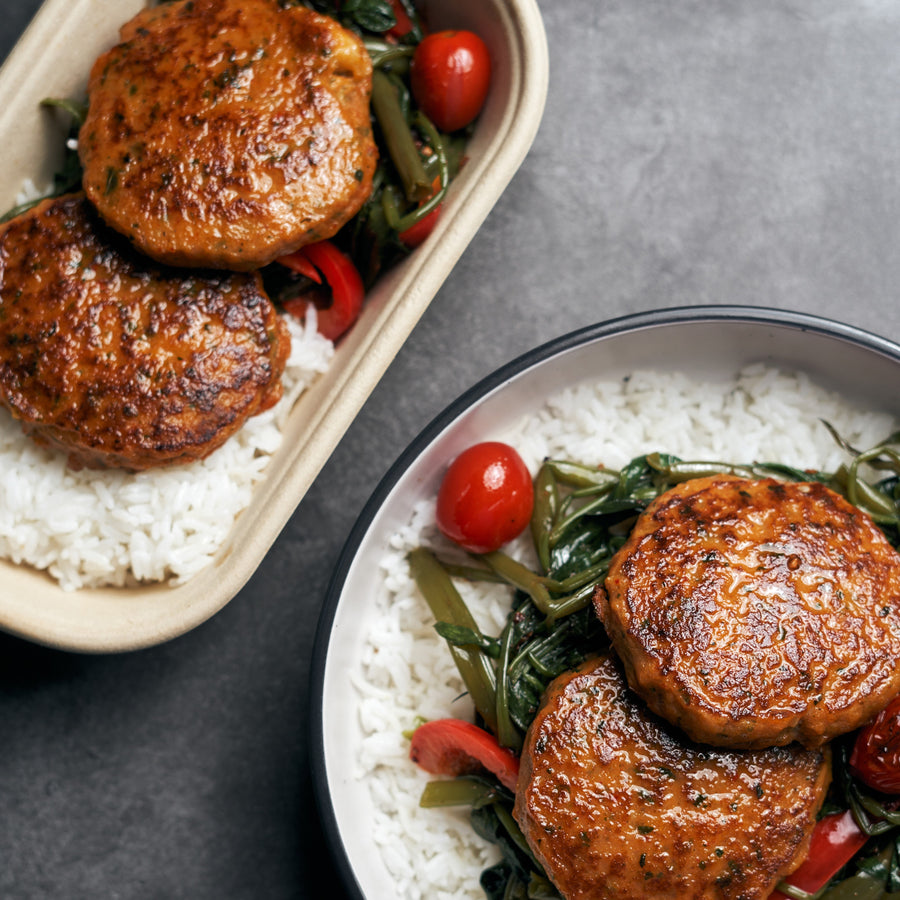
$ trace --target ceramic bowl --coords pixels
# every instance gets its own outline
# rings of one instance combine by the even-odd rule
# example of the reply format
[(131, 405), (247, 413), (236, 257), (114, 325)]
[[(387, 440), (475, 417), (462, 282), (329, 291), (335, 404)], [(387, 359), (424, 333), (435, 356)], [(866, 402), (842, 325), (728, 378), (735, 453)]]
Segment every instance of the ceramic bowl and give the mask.
[(367, 785), (357, 777), (363, 736), (359, 719), (360, 697), (353, 682), (378, 610), (374, 598), (387, 591), (380, 565), (394, 535), (411, 521), (415, 507), (434, 498), (447, 462), (475, 441), (501, 439), (516, 423), (563, 389), (585, 382), (624, 377), (635, 371), (677, 372), (709, 380), (734, 376), (743, 366), (758, 362), (809, 375), (814, 382), (868, 408), (899, 416), (900, 346), (852, 327), (803, 314), (744, 307), (707, 307), (646, 313), (599, 324), (549, 342), (496, 371), (453, 403), (422, 432), (391, 468), (359, 517), (340, 557), (323, 607), (315, 645), (311, 701), (311, 741), (315, 788), (326, 832), (350, 896), (372, 900), (400, 894), (372, 835), (373, 805)]

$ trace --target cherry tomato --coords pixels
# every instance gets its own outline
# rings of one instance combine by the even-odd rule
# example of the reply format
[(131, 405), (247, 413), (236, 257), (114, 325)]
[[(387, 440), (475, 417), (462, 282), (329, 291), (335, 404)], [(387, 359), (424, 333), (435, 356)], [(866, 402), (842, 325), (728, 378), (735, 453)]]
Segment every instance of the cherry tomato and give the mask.
[(483, 107), (489, 88), (491, 73), (490, 57), (485, 43), (474, 32), (459, 30), (448, 30), (433, 33), (425, 37), (415, 49), (410, 72), (412, 92), (419, 107), (441, 131), (450, 132), (463, 128), (475, 119)]
[(364, 284), (352, 260), (330, 241), (324, 240), (303, 247), (294, 253), (278, 258), (279, 263), (305, 276), (323, 288), (283, 302), (285, 310), (300, 318), (304, 317), (310, 302), (314, 303), (317, 309), (317, 330), (325, 337), (333, 341), (342, 335), (358, 318), (364, 299)]
[(849, 761), (850, 768), (856, 776), (871, 788), (887, 794), (900, 794), (900, 696), (898, 696), (858, 733)]
[(529, 523), (534, 503), (534, 492), (531, 476), (523, 460), (514, 448), (502, 442), (483, 442), (466, 449), (452, 462), (444, 476), (438, 493), (436, 516), (438, 526), (444, 534), (471, 552), (482, 553), (494, 551), (520, 534)]

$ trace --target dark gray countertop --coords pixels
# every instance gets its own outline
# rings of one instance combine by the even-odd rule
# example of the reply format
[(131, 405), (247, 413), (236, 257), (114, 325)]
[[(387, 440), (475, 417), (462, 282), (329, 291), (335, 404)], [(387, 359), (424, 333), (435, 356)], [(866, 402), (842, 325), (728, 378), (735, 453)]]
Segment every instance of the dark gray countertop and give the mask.
[[(209, 623), (164, 646), (127, 655), (91, 657), (56, 652), (0, 635), (0, 898), (189, 898), (193, 900), (340, 897), (317, 820), (309, 774), (308, 687), (315, 623), (332, 567), (355, 518), (391, 462), (432, 416), (490, 370), (552, 337), (619, 314), (677, 305), (738, 303), (820, 313), (900, 341), (900, 165), (898, 161), (900, 56), (896, 53), (900, 3), (859, 0), (725, 0), (541, 0), (550, 49), (551, 79), (546, 115), (530, 155), (248, 585)], [(0, 30), (0, 56), (4, 56), (39, 5), (38, 0), (5, 0)]]

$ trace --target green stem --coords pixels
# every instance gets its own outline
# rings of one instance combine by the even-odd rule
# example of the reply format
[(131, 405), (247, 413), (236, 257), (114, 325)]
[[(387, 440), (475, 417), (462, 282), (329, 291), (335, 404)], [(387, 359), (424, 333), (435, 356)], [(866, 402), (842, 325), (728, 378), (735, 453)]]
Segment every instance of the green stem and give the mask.
[(555, 521), (559, 506), (559, 492), (557, 480), (552, 467), (546, 463), (540, 467), (534, 482), (534, 503), (530, 526), (530, 530), (542, 569), (545, 573), (549, 570), (551, 562), (549, 535)]
[(500, 804), (496, 804), (494, 810), (498, 819), (510, 837), (519, 849), (531, 859), (534, 859), (532, 852), (525, 839), (519, 827), (507, 809)]
[(505, 631), (502, 638), (500, 656), (497, 667), (498, 678), (497, 691), (497, 720), (498, 724), (497, 737), (499, 743), (517, 753), (521, 751), (521, 737), (511, 718), (508, 701), (509, 680), (508, 671), (512, 649), (512, 642), (514, 629), (510, 626)]
[(595, 589), (595, 583), (592, 582), (571, 595), (553, 601), (547, 619), (552, 622), (585, 608), (591, 602)]
[(46, 107), (52, 107), (59, 108), (69, 113), (75, 121), (77, 125), (83, 124), (87, 114), (87, 105), (64, 98), (57, 98), (49, 97), (41, 100), (40, 105)]
[[(418, 548), (410, 552), (408, 560), (412, 576), (429, 606), (436, 620), (478, 631), (478, 626), (448, 574), (432, 552), (424, 548)], [(478, 712), (490, 730), (497, 732), (496, 701), (496, 677), (490, 662), (477, 648), (455, 646), (449, 643), (448, 648)]]
[(399, 231), (400, 218), (399, 205), (396, 188), (392, 185), (388, 183), (383, 190), (381, 200), (386, 222), (390, 228), (396, 232)]
[(388, 149), (388, 152), (402, 182), (407, 199), (411, 202), (419, 202), (427, 199), (431, 193), (431, 187), (418, 150), (402, 110), (396, 90), (389, 77), (380, 70), (375, 70), (373, 74), (372, 107)]
[(394, 45), (381, 41), (367, 40), (363, 41), (372, 61), (373, 68), (380, 68), (400, 60), (409, 60), (412, 56), (415, 48), (408, 45)]
[(466, 805), (470, 806), (481, 805), (497, 793), (492, 788), (480, 782), (466, 778), (457, 778), (452, 780), (432, 781), (427, 783), (420, 798), (419, 805), (423, 808), (430, 808)]
[(563, 460), (548, 460), (545, 465), (552, 471), (556, 479), (560, 483), (573, 488), (595, 488), (604, 487), (610, 489), (619, 481), (620, 473), (613, 470), (598, 468)]
[(487, 567), (475, 566), (471, 566), (447, 561), (445, 558), (441, 563), (450, 576), (456, 578), (460, 578), (472, 582), (504, 583), (504, 579)]
[[(430, 195), (426, 201), (400, 219), (398, 232), (404, 231), (429, 214), (442, 203), (446, 195), (450, 180), (448, 163), (443, 141), (438, 131), (420, 110), (415, 116), (415, 125), (424, 135), (437, 158), (438, 176), (440, 180), (440, 185), (437, 191)], [(423, 171), (425, 179), (429, 179), (429, 174), (425, 172), (423, 163)], [(433, 177), (429, 185), (429, 192), (433, 181)]]
[(561, 521), (557, 522), (556, 526), (552, 530), (549, 536), (550, 548), (554, 547), (559, 541), (564, 533), (573, 523), (599, 509), (609, 502), (605, 491), (594, 500), (579, 507), (573, 512)]
[(552, 601), (544, 580), (525, 566), (500, 551), (496, 551), (480, 555), (482, 560), (505, 581), (514, 587), (526, 592), (539, 610), (546, 615), (551, 611)]

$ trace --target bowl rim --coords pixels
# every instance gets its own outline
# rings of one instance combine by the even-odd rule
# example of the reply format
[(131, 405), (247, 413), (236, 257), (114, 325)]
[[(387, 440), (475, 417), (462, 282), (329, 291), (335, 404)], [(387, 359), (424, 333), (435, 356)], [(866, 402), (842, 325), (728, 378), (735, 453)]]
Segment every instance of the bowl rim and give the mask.
[(308, 728), (313, 792), (327, 844), (344, 885), (355, 900), (367, 900), (355, 879), (352, 865), (341, 832), (329, 789), (325, 743), (325, 701), (326, 670), (332, 626), (342, 599), (343, 588), (356, 555), (380, 509), (405, 472), (425, 449), (456, 419), (472, 406), (508, 381), (539, 364), (575, 348), (596, 342), (652, 329), (701, 324), (744, 324), (775, 327), (834, 338), (900, 362), (900, 345), (862, 328), (813, 314), (772, 308), (735, 305), (705, 305), (672, 307), (623, 315), (579, 328), (549, 340), (507, 362), (463, 392), (432, 419), (400, 454), (379, 482), (354, 523), (335, 564), (320, 611), (315, 633), (310, 667)]

